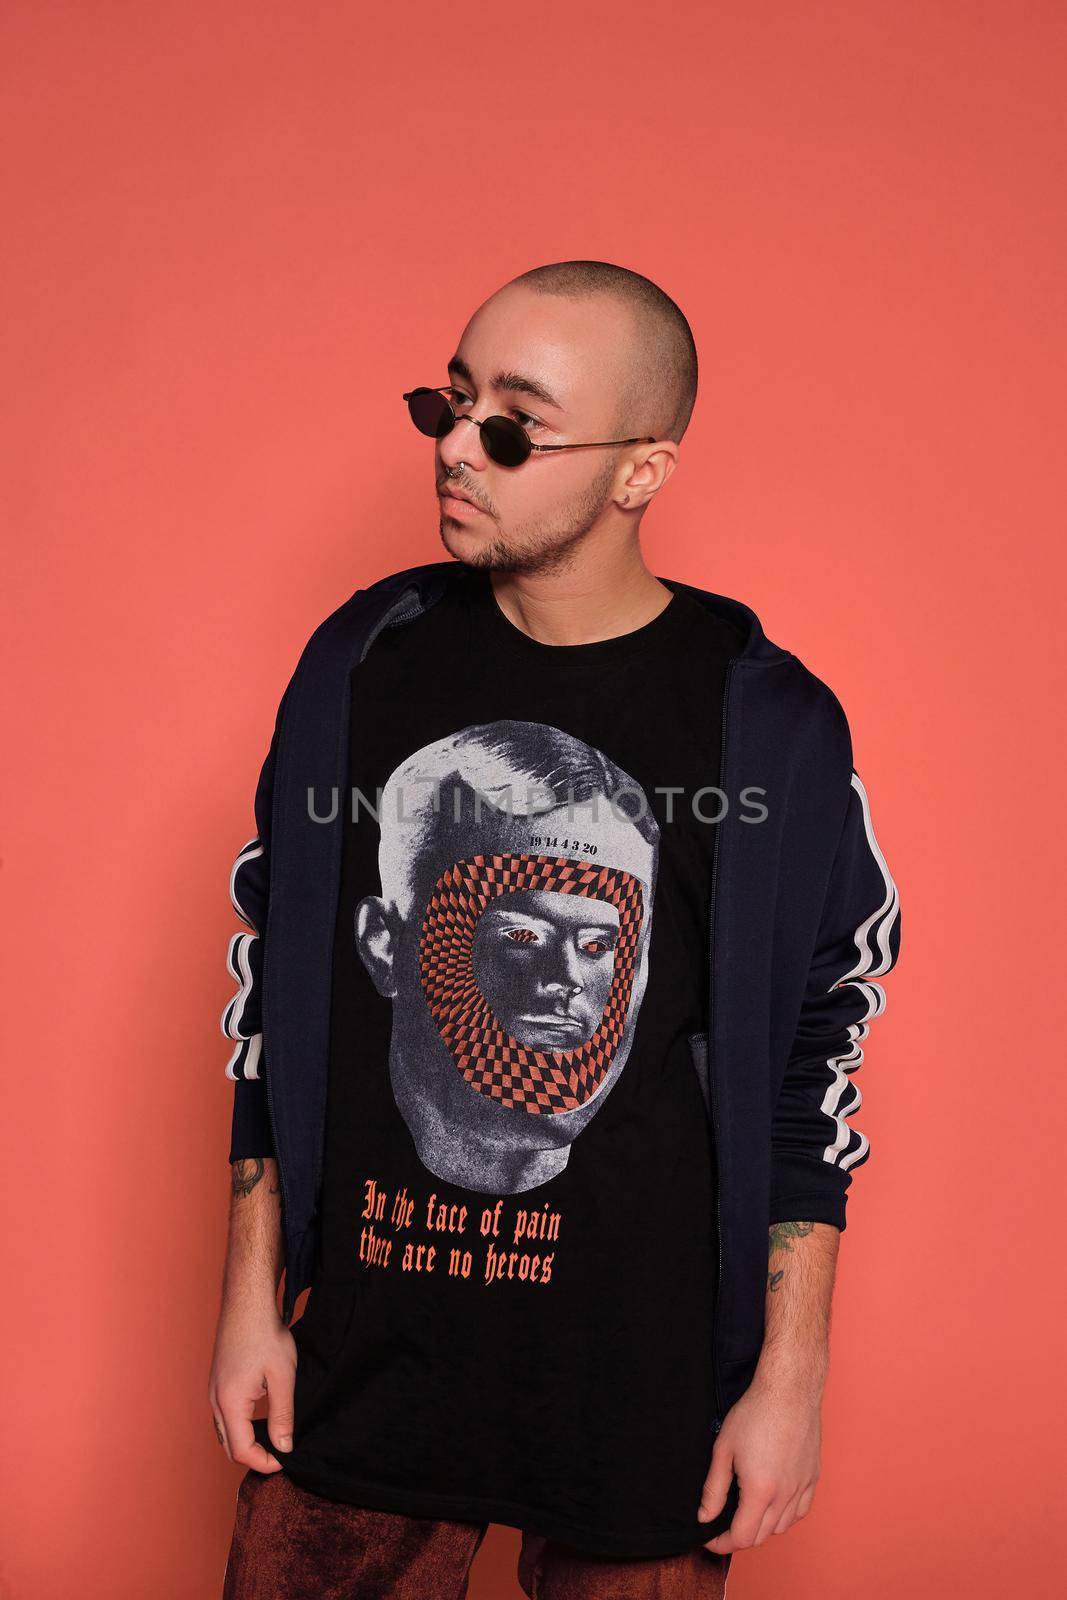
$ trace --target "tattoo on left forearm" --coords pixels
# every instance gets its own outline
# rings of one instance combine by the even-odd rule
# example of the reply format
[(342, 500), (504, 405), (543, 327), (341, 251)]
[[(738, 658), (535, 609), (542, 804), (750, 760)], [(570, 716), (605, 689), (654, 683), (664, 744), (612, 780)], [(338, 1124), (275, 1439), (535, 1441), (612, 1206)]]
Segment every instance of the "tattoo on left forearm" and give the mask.
[(232, 1194), (236, 1197), (245, 1197), (250, 1194), (263, 1177), (265, 1165), (261, 1158), (239, 1159), (232, 1164)]
[[(808, 1236), (814, 1231), (815, 1222), (798, 1221), (775, 1224), (769, 1229), (769, 1254), (773, 1255), (776, 1250), (792, 1252), (791, 1239)], [(768, 1273), (768, 1288), (772, 1293), (779, 1288), (784, 1276), (784, 1268)]]

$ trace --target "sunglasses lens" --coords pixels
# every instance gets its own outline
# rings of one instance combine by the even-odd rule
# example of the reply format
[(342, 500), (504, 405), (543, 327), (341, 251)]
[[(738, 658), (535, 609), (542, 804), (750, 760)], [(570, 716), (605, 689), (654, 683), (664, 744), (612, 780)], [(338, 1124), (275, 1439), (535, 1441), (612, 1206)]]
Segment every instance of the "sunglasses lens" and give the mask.
[(453, 413), (444, 395), (427, 388), (419, 388), (412, 392), (408, 402), (409, 411), (413, 422), (418, 430), (429, 437), (440, 438), (449, 432), (453, 424)]
[(487, 454), (498, 464), (511, 467), (521, 465), (531, 453), (531, 444), (527, 433), (518, 423), (506, 418), (491, 417), (484, 422), (481, 429), (482, 442)]

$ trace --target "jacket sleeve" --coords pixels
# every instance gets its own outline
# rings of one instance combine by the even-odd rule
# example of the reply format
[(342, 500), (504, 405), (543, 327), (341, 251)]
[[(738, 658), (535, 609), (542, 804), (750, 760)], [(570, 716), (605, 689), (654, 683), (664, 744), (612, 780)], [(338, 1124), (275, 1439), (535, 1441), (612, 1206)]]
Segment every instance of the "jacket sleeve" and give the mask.
[(863, 1100), (855, 1075), (862, 1062), (871, 1021), (885, 1010), (885, 992), (876, 980), (893, 968), (899, 954), (900, 912), (898, 891), (874, 834), (867, 792), (854, 770), (845, 820), (831, 872), (796, 1035), (774, 1111), (772, 1133), (771, 1222), (818, 1221), (845, 1229), (846, 1194), (854, 1169), (869, 1158), (869, 1139), (848, 1121)]
[(266, 1093), (262, 1011), (263, 952), (269, 894), (270, 864), (269, 848), (277, 736), (277, 725), (260, 775), (255, 798), (255, 817), (258, 833), (239, 850), (230, 875), (230, 896), (234, 909), (246, 928), (232, 935), (227, 952), (227, 968), (238, 987), (221, 1016), (222, 1032), (234, 1045), (224, 1073), (234, 1084), (229, 1161), (275, 1155)]

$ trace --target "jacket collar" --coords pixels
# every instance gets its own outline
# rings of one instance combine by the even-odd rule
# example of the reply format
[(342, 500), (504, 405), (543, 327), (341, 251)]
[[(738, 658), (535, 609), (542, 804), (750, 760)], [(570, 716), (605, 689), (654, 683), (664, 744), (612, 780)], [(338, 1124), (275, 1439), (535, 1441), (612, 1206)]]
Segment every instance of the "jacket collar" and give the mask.
[[(447, 591), (450, 579), (460, 564), (449, 560), (419, 565), (393, 574), (374, 586), (382, 591), (386, 603), (378, 624), (364, 643), (364, 655), (381, 627), (400, 624), (425, 611)], [(659, 581), (673, 591), (686, 593), (710, 610), (726, 618), (745, 633), (745, 644), (735, 660), (738, 665), (755, 667), (773, 665), (792, 659), (790, 654), (767, 637), (756, 613), (743, 602), (672, 578), (660, 577)]]

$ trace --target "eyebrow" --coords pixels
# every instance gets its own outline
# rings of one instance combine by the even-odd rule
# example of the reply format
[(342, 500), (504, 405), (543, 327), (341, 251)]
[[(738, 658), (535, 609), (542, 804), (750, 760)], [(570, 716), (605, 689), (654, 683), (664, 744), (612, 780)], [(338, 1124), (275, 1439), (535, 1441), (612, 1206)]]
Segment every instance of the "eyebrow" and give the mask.
[[(524, 393), (561, 412), (566, 411), (560, 401), (542, 384), (530, 377), (507, 370), (502, 370), (491, 379), (489, 387), (499, 392)], [(473, 386), (474, 380), (468, 365), (460, 356), (454, 355), (448, 363), (446, 371), (457, 375)]]

